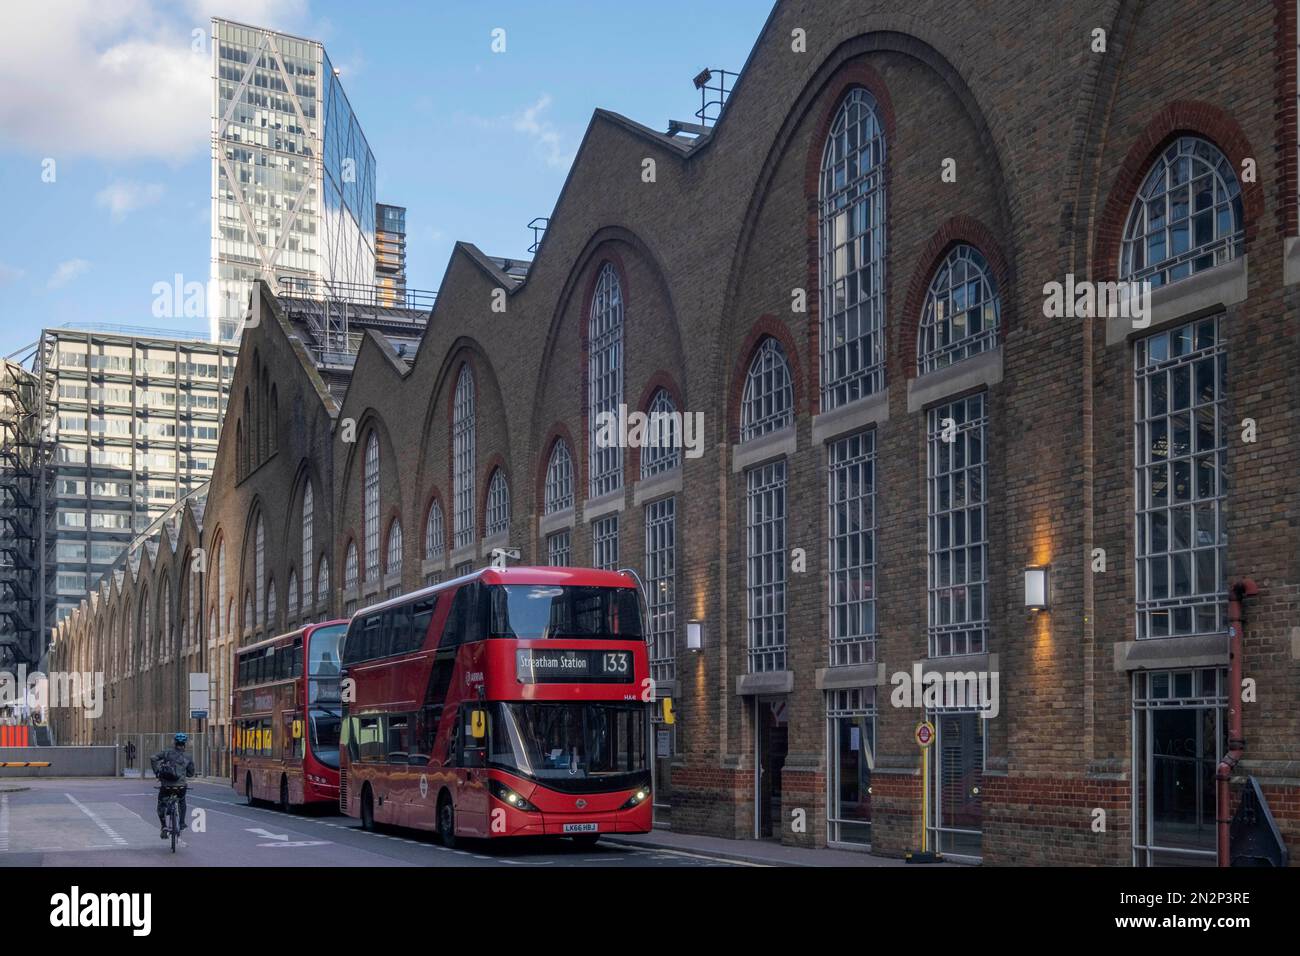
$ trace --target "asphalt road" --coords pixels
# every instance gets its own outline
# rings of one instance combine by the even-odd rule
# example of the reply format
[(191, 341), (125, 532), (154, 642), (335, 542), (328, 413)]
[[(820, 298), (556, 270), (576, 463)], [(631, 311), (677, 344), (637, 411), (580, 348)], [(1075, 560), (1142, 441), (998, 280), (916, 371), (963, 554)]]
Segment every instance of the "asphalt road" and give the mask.
[(173, 856), (169, 842), (159, 838), (153, 782), (136, 779), (70, 778), (30, 779), (0, 779), (0, 867), (192, 866), (257, 867), (418, 866), (459, 867), (686, 867), (738, 865), (732, 861), (695, 854), (602, 842), (594, 847), (579, 847), (568, 840), (486, 841), (448, 851), (430, 833), (391, 829), (373, 833), (361, 830), (358, 821), (335, 814), (310, 813), (286, 814), (266, 806), (249, 806), (226, 785), (198, 781), (191, 786), (188, 799), (191, 818), (196, 809), (203, 811), (201, 820), (193, 821)]

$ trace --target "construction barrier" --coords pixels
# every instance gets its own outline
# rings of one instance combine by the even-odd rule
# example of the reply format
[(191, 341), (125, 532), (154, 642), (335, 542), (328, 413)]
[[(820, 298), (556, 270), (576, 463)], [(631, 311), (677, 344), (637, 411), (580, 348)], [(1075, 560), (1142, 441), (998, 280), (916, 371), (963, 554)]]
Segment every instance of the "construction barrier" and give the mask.
[(0, 768), (47, 768), (53, 765), (47, 761), (26, 761), (22, 762), (10, 761), (0, 761)]
[(24, 747), (31, 746), (29, 727), (27, 724), (0, 724), (0, 747)]

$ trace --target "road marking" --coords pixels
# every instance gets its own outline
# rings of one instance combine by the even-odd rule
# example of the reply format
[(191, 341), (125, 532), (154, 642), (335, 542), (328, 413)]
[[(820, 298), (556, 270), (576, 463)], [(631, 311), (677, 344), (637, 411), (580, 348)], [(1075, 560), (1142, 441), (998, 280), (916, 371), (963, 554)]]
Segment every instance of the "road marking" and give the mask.
[(644, 855), (653, 856), (657, 854), (664, 854), (702, 860), (729, 865), (767, 868), (772, 864), (710, 856), (705, 854), (657, 847), (650, 849), (634, 844), (608, 840), (607, 845), (611, 847), (630, 851), (636, 855)]
[(68, 800), (85, 814), (118, 846), (126, 846), (129, 842), (118, 834), (95, 812), (80, 802), (70, 793), (64, 793)]
[(246, 832), (250, 832), (264, 839), (283, 843), (289, 840), (289, 834), (275, 834), (261, 828), (245, 828)]
[(0, 852), (7, 852), (9, 848), (9, 798), (7, 794), (0, 794)]

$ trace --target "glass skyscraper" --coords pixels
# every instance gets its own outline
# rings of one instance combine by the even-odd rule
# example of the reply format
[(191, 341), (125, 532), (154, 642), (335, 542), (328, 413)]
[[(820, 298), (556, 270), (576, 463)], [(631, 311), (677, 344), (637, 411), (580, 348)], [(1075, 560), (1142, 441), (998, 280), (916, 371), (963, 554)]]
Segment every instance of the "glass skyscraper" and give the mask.
[(212, 222), (209, 315), (213, 342), (238, 343), (250, 282), (263, 277), (279, 292), (281, 278), (322, 295), (346, 298), (349, 287), (371, 289), (375, 280), (375, 159), (336, 72), (320, 42), (216, 18), (212, 20), (213, 77), (212, 122)]

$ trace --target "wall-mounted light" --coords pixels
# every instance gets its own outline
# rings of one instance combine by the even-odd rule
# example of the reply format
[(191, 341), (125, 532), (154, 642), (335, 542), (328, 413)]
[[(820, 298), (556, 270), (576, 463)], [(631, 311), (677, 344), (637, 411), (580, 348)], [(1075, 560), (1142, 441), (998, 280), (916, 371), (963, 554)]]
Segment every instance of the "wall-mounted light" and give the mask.
[(1048, 566), (1031, 566), (1024, 569), (1024, 603), (1026, 608), (1035, 611), (1048, 609), (1050, 605), (1049, 600), (1050, 575)]
[(699, 620), (688, 620), (686, 626), (686, 645), (687, 649), (694, 652), (698, 652), (702, 650), (703, 642), (703, 622)]

